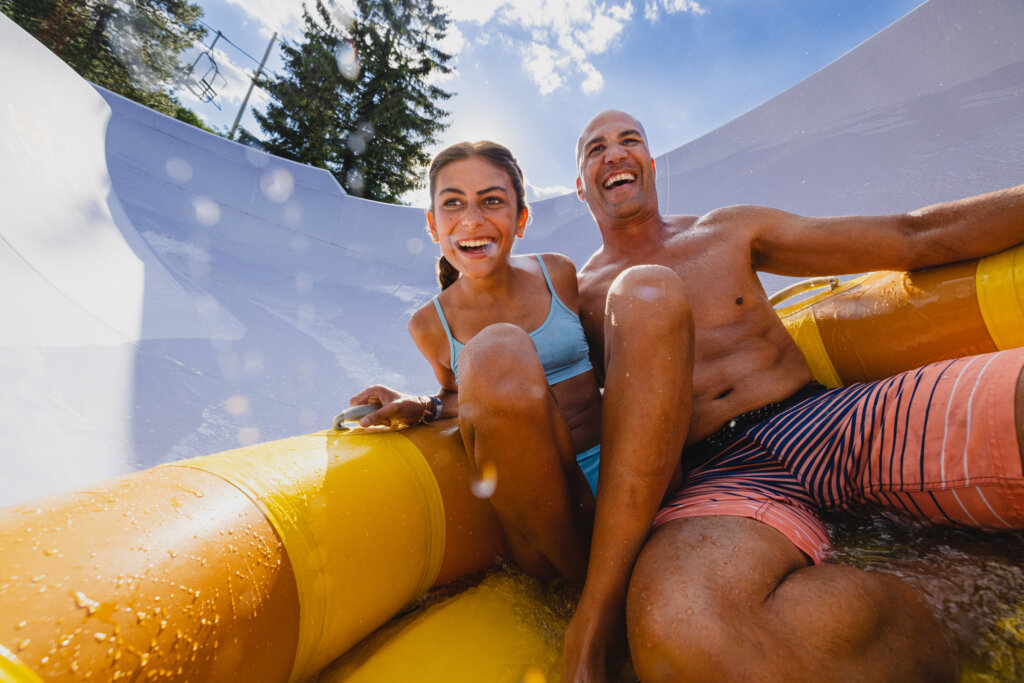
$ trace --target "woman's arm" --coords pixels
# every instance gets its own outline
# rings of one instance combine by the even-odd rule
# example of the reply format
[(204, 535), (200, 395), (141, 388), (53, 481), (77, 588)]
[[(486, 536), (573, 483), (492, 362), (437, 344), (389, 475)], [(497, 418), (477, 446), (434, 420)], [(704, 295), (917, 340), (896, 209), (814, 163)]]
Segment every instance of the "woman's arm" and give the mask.
[(402, 393), (381, 385), (371, 386), (350, 399), (350, 405), (380, 404), (381, 408), (360, 419), (360, 426), (387, 425), (394, 419), (406, 424), (413, 424), (458, 416), (458, 396), (454, 373), (447, 365), (448, 357), (447, 338), (432, 306), (424, 306), (415, 313), (409, 323), (410, 335), (420, 351), (429, 362), (441, 386), (437, 393), (431, 396), (419, 396)]

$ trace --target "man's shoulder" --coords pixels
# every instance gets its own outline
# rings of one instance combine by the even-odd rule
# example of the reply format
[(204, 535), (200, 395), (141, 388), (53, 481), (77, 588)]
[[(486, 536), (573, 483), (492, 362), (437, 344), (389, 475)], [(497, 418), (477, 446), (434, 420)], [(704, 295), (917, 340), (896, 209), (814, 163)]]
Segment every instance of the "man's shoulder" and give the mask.
[(777, 212), (777, 210), (758, 205), (740, 204), (716, 208), (698, 217), (685, 216), (677, 217), (684, 221), (690, 221), (689, 225), (712, 229), (729, 229), (741, 227), (764, 219), (766, 215)]

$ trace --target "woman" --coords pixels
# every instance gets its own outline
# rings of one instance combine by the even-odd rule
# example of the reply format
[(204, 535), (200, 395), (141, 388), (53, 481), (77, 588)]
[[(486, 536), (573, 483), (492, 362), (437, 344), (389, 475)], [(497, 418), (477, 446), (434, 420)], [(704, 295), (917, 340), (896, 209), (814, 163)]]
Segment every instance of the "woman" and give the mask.
[(382, 407), (361, 420), (362, 425), (386, 424), (392, 417), (409, 424), (458, 417), (464, 445), (481, 473), (497, 472), (491, 501), (503, 525), (513, 560), (534, 576), (551, 576), (552, 568), (577, 587), (582, 587), (586, 566), (586, 543), (597, 480), (599, 449), (601, 397), (578, 314), (576, 268), (569, 258), (559, 255), (511, 255), (513, 242), (523, 236), (529, 216), (522, 173), (511, 152), (499, 144), (486, 141), (453, 145), (436, 155), (428, 172), (431, 203), (427, 216), (430, 235), (443, 252), (437, 267), (443, 292), (413, 314), (408, 327), (413, 340), (431, 365), (442, 387), (436, 396), (407, 396), (376, 385), (353, 397), (351, 404), (379, 403)]

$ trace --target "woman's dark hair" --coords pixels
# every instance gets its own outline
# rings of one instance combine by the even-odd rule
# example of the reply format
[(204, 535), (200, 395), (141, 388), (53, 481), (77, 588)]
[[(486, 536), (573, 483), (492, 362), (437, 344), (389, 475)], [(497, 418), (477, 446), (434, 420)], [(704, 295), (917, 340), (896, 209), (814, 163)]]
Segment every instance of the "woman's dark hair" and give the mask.
[[(433, 211), (433, 201), (437, 175), (444, 167), (453, 162), (476, 157), (485, 159), (506, 173), (510, 180), (516, 196), (517, 208), (517, 215), (524, 209), (528, 208), (525, 196), (525, 186), (523, 173), (517, 161), (509, 149), (497, 143), (485, 140), (483, 141), (458, 143), (445, 148), (434, 157), (428, 172), (428, 182), (431, 199), (431, 211)], [(460, 274), (445, 257), (441, 255), (437, 266), (438, 278), (442, 290), (454, 283)]]

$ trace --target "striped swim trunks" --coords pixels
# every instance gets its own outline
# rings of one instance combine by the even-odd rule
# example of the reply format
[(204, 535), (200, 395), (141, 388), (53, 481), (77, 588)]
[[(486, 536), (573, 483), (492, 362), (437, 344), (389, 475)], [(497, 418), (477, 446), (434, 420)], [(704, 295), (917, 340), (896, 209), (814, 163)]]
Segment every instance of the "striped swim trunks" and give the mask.
[(991, 530), (1024, 529), (1024, 483), (1015, 420), (1015, 391), (1024, 361), (1024, 348), (936, 363), (880, 381), (797, 395), (780, 413), (741, 429), (709, 458), (689, 463), (690, 449), (683, 453), (685, 476), (681, 491), (663, 507), (654, 520), (655, 527), (679, 518), (716, 515), (754, 518), (776, 528), (815, 562), (823, 562), (832, 544), (821, 516), (823, 511), (857, 509), (866, 505), (915, 519)]

